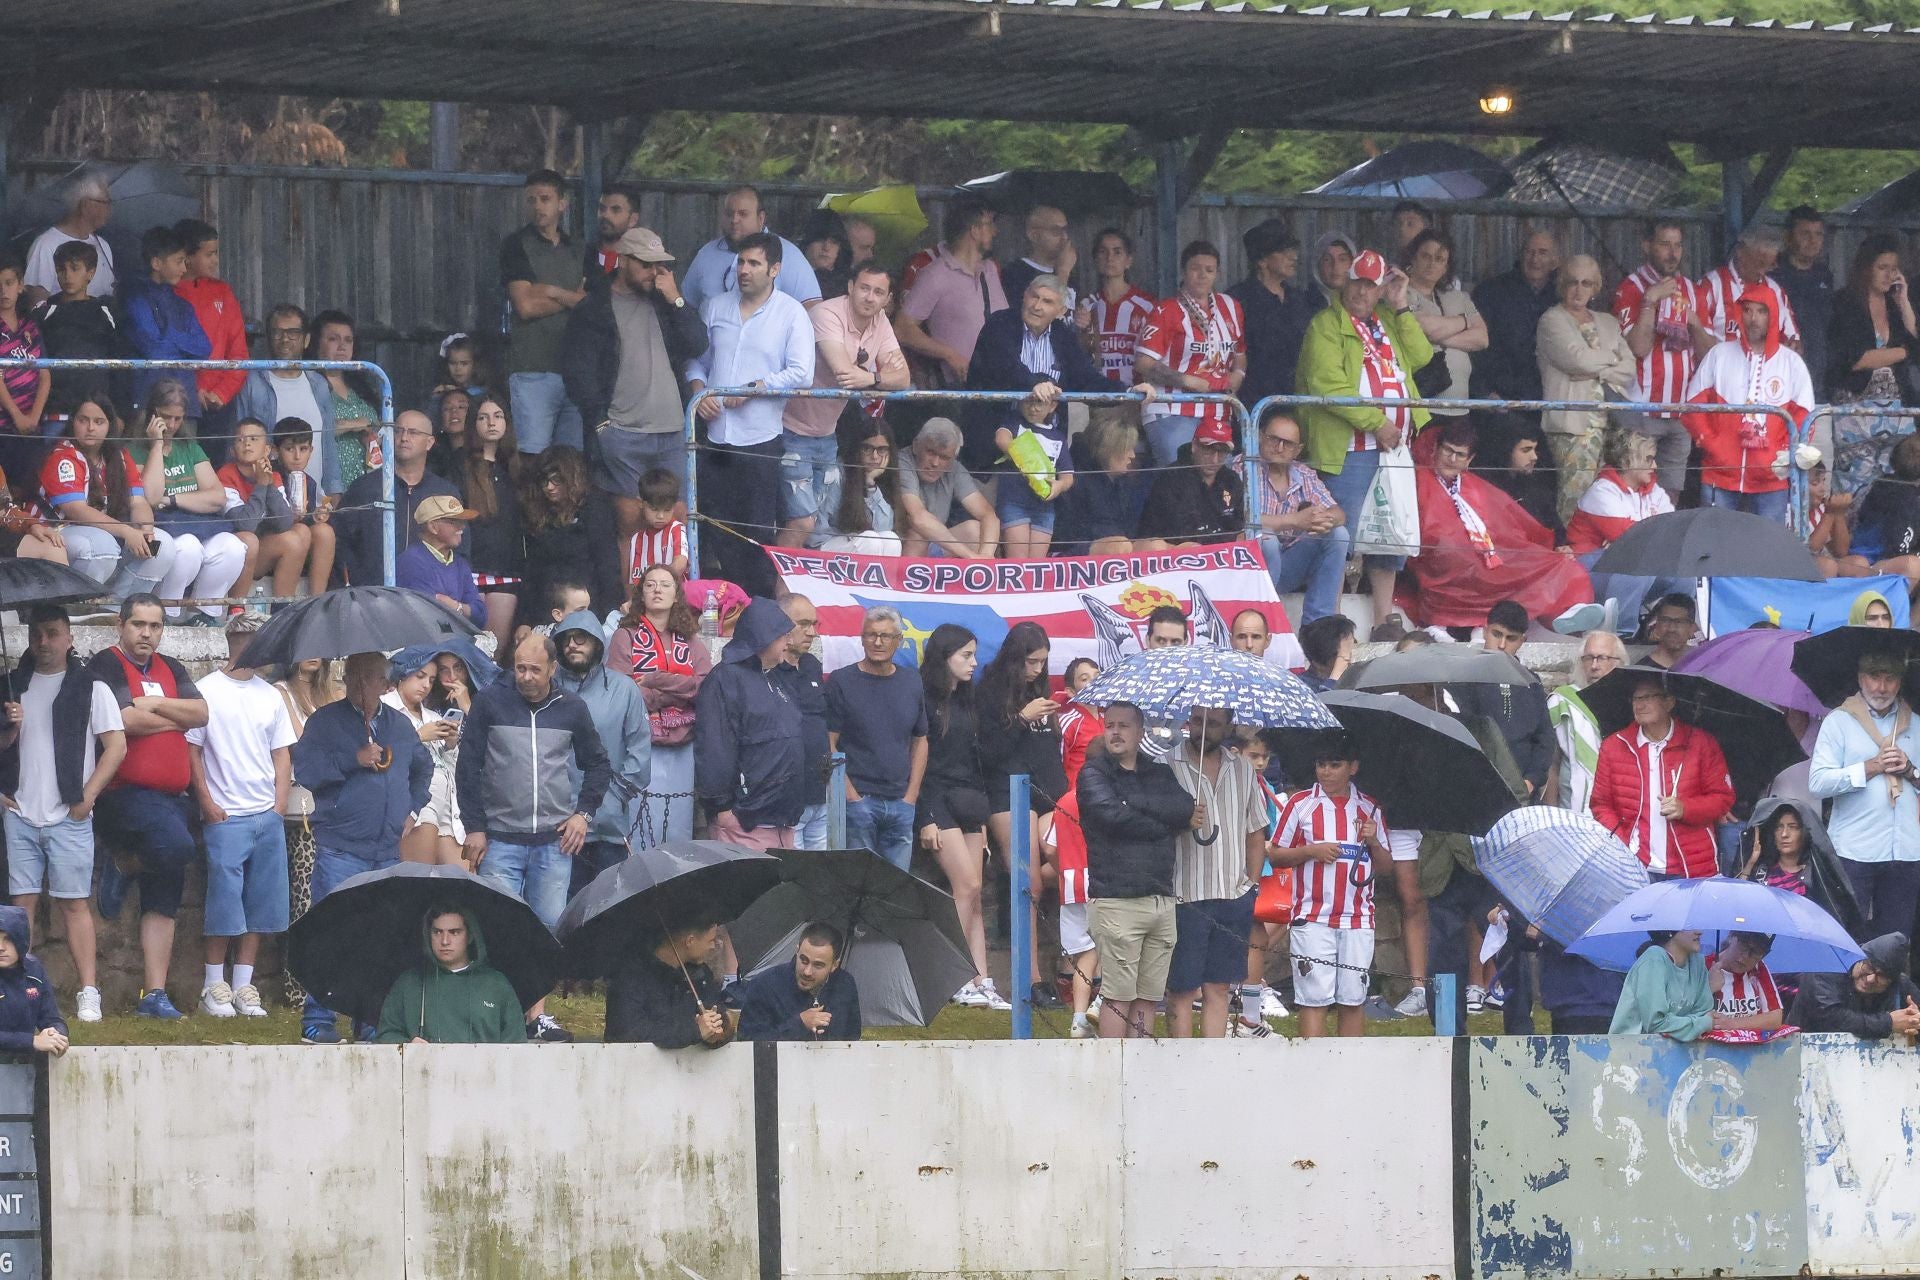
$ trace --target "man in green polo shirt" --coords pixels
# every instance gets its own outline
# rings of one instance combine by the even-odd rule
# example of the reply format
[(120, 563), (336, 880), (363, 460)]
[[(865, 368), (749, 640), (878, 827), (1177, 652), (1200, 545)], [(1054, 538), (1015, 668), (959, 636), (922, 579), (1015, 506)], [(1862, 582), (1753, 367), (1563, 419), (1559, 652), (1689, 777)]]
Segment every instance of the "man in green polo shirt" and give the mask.
[(582, 421), (578, 409), (567, 399), (561, 372), (561, 349), (569, 312), (586, 297), (581, 251), (564, 225), (569, 206), (563, 177), (545, 168), (527, 176), (524, 191), (530, 222), (504, 240), (500, 257), (502, 281), (513, 313), (505, 359), (513, 422), (520, 452), (536, 455), (555, 443), (583, 449)]

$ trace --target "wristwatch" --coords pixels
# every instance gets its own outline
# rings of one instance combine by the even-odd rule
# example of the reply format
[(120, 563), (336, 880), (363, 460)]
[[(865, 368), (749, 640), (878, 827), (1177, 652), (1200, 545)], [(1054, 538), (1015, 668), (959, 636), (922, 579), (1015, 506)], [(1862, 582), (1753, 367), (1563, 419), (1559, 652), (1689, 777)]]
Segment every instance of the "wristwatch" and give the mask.
[(683, 294), (673, 300), (672, 305), (677, 309), (684, 309), (686, 305), (686, 301)]

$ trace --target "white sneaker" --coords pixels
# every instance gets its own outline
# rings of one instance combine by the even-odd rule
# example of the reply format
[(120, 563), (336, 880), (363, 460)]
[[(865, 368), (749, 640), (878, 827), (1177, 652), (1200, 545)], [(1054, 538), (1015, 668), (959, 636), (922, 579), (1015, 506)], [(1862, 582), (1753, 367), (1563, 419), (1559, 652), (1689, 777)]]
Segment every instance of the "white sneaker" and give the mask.
[(990, 1003), (988, 995), (977, 980), (963, 986), (952, 998), (952, 1003), (966, 1007), (988, 1007)]
[(220, 981), (203, 988), (201, 999), (202, 1011), (217, 1018), (231, 1018), (236, 1016), (233, 990), (228, 983)]
[(259, 992), (253, 984), (245, 984), (234, 990), (234, 1007), (240, 1016), (251, 1018), (265, 1018), (269, 1013), (264, 1009)]
[(997, 1011), (1010, 1012), (1012, 1008), (1011, 1004), (999, 993), (992, 979), (988, 978), (980, 982), (980, 987), (985, 997), (984, 1007)]
[(97, 988), (85, 987), (78, 992), (76, 1017), (80, 1022), (97, 1023), (102, 1019), (101, 997)]
[(1078, 1040), (1090, 1038), (1095, 1038), (1096, 1034), (1089, 1022), (1083, 1015), (1074, 1018), (1070, 1026), (1069, 1035), (1071, 1039)]
[(1485, 1008), (1486, 1000), (1486, 992), (1484, 988), (1476, 985), (1469, 985), (1466, 990), (1466, 1007), (1469, 1013), (1480, 1012)]
[(1265, 988), (1261, 997), (1260, 1014), (1261, 1019), (1282, 1019), (1291, 1016), (1291, 1012), (1273, 988)]
[(1395, 1011), (1405, 1017), (1424, 1017), (1428, 1011), (1427, 991), (1424, 984), (1415, 984), (1406, 997), (1395, 1006)]

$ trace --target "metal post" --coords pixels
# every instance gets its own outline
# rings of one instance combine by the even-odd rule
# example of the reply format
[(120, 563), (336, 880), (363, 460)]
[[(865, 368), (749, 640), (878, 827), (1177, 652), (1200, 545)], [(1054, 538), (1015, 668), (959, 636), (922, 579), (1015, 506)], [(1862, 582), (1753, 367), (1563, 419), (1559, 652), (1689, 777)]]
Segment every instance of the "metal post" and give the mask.
[(1172, 296), (1179, 289), (1179, 217), (1182, 200), (1180, 187), (1186, 161), (1183, 147), (1177, 139), (1170, 139), (1160, 144), (1156, 154), (1155, 193), (1155, 229), (1156, 279), (1161, 296)]
[(1022, 773), (1010, 776), (1010, 819), (1011, 831), (1009, 858), (1011, 938), (1010, 973), (1013, 1040), (1032, 1039), (1032, 1014), (1029, 975), (1033, 945), (1030, 911), (1031, 899), (1029, 879), (1031, 821), (1030, 776)]
[(835, 751), (830, 756), (831, 768), (827, 801), (827, 836), (829, 849), (841, 849), (847, 847), (847, 762), (845, 753)]
[(433, 170), (440, 173), (457, 172), (460, 167), (459, 104), (451, 102), (433, 102), (430, 108), (430, 163)]
[(596, 235), (598, 203), (605, 189), (608, 130), (606, 120), (596, 118), (584, 122), (581, 127), (583, 135), (581, 189), (581, 222), (584, 240), (592, 242)]
[(1435, 974), (1432, 980), (1433, 1009), (1436, 1034), (1445, 1037), (1465, 1034), (1465, 1026), (1461, 1016), (1456, 974), (1448, 973)]
[(1751, 177), (1746, 156), (1730, 156), (1721, 161), (1723, 221), (1722, 225), (1723, 243), (1720, 251), (1723, 258), (1731, 253), (1734, 244), (1749, 221), (1748, 200)]
[(0, 226), (5, 224), (8, 202), (8, 172), (12, 118), (12, 109), (10, 104), (0, 98)]

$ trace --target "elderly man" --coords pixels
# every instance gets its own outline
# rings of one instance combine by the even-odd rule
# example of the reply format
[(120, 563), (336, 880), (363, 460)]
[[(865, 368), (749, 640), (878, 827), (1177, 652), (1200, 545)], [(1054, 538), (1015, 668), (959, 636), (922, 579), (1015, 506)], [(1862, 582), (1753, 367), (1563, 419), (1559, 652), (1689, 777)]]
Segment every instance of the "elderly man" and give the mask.
[[(1135, 377), (1141, 384), (1159, 386), (1175, 392), (1236, 395), (1248, 374), (1244, 314), (1237, 299), (1216, 289), (1220, 271), (1220, 252), (1212, 242), (1197, 240), (1185, 245), (1180, 256), (1181, 289), (1158, 305), (1140, 334), (1135, 353)], [(1202, 422), (1229, 423), (1230, 417), (1224, 405), (1181, 403), (1148, 410), (1143, 430), (1155, 464), (1170, 467)]]
[(1009, 300), (1021, 297), (1036, 276), (1047, 274), (1058, 276), (1065, 284), (1064, 298), (1066, 314), (1072, 314), (1076, 310), (1077, 297), (1071, 285), (1072, 275), (1078, 260), (1076, 250), (1070, 238), (1068, 218), (1061, 209), (1039, 204), (1027, 212), (1024, 228), (1027, 245), (1027, 254), (1002, 269), (1003, 286)]
[(857, 984), (842, 967), (846, 942), (842, 930), (823, 922), (813, 922), (804, 927), (797, 941), (793, 965), (768, 968), (744, 980), (737, 991), (741, 1012), (738, 1035), (746, 1041), (857, 1041), (862, 1037)]
[(785, 265), (773, 287), (809, 309), (820, 302), (822, 296), (816, 274), (798, 245), (769, 231), (759, 192), (749, 185), (730, 190), (722, 201), (719, 236), (700, 247), (686, 271), (682, 287), (690, 306), (699, 311), (722, 294), (739, 292), (746, 286), (737, 269), (737, 258), (751, 238), (765, 236), (777, 241), (779, 250), (772, 260)]
[(990, 206), (975, 196), (950, 201), (942, 221), (942, 243), (911, 279), (903, 279), (904, 299), (894, 322), (904, 348), (931, 366), (921, 385), (960, 386), (966, 383), (976, 343), (987, 318), (1009, 306), (999, 270), (990, 255), (996, 231), (996, 215)]
[[(1067, 316), (1071, 294), (1062, 277), (1048, 273), (1034, 276), (1021, 295), (1019, 307), (991, 315), (980, 331), (968, 369), (968, 386), (979, 390), (1026, 391), (1042, 402), (1055, 402), (1063, 392), (1119, 392), (1128, 388), (1102, 371), (1078, 339)], [(977, 470), (995, 461), (994, 429), (1019, 419), (1014, 405), (987, 403), (969, 416), (963, 462)], [(1131, 389), (1152, 398), (1152, 388), (1143, 380)], [(1054, 422), (1058, 422), (1061, 410), (1055, 409)]]
[(1536, 354), (1536, 332), (1541, 318), (1556, 302), (1555, 277), (1563, 259), (1559, 243), (1551, 231), (1535, 230), (1526, 237), (1518, 263), (1509, 271), (1484, 281), (1472, 291), (1473, 302), (1487, 323), (1489, 340), (1486, 350), (1473, 358), (1470, 388), (1474, 398), (1541, 399), (1542, 381)]
[(1756, 286), (1766, 290), (1773, 299), (1782, 342), (1798, 350), (1800, 331), (1786, 293), (1771, 275), (1779, 260), (1784, 241), (1780, 229), (1775, 225), (1755, 223), (1741, 232), (1728, 261), (1710, 271), (1698, 282), (1705, 308), (1704, 325), (1717, 341), (1739, 341), (1744, 331), (1741, 313), (1742, 296)]
[(1547, 712), (1558, 754), (1545, 791), (1552, 804), (1582, 813), (1589, 809), (1602, 736), (1596, 718), (1578, 692), (1627, 662), (1626, 646), (1615, 632), (1600, 629), (1586, 632), (1576, 663), (1573, 684), (1559, 687), (1547, 698)]
[[(814, 332), (804, 305), (775, 288), (786, 267), (782, 240), (766, 232), (754, 232), (740, 241), (737, 264), (737, 286), (710, 298), (701, 309), (710, 344), (687, 368), (690, 396), (712, 384), (720, 387), (786, 390), (810, 386), (815, 372)], [(770, 541), (776, 528), (780, 505), (782, 465), (782, 403), (768, 397), (728, 397), (699, 400), (697, 413), (707, 424), (707, 442), (698, 464), (703, 513), (753, 540)], [(739, 537), (717, 537), (705, 542), (717, 552), (718, 576), (750, 584), (759, 572), (756, 547)]]
[(1831, 801), (1828, 829), (1864, 918), (1863, 937), (1912, 928), (1920, 893), (1920, 775), (1914, 764), (1920, 757), (1920, 727), (1901, 691), (1905, 665), (1893, 652), (1869, 652), (1858, 660), (1858, 690), (1823, 720), (1810, 762), (1809, 783), (1814, 798)]
[(1305, 437), (1294, 411), (1277, 405), (1263, 415), (1259, 437), (1260, 464), (1254, 468), (1249, 507), (1260, 528), (1259, 544), (1277, 594), (1305, 590), (1299, 621), (1302, 625), (1337, 611), (1351, 536), (1344, 513), (1317, 472), (1300, 459)]
[(112, 198), (106, 178), (96, 171), (83, 172), (66, 191), (67, 210), (64, 216), (33, 239), (27, 258), (25, 282), (30, 290), (38, 290), (41, 298), (61, 292), (52, 255), (63, 244), (78, 240), (95, 248), (99, 261), (87, 291), (90, 296), (111, 298), (115, 292), (116, 278), (112, 250), (100, 233), (112, 216)]
[(1631, 696), (1633, 723), (1606, 738), (1600, 746), (1589, 808), (1593, 816), (1641, 860), (1654, 880), (1707, 877), (1717, 873), (1714, 827), (1732, 809), (1734, 794), (1723, 752), (1711, 734), (1673, 718), (1675, 700), (1660, 675), (1651, 674), (1635, 682)]
[(800, 714), (802, 725), (804, 807), (796, 827), (797, 847), (819, 851), (828, 848), (828, 791), (831, 749), (825, 674), (820, 660), (811, 653), (818, 634), (819, 619), (816, 607), (806, 595), (791, 593), (781, 599), (780, 606), (792, 625), (781, 664), (770, 674)]
[(1789, 1021), (1805, 1031), (1849, 1033), (1863, 1040), (1885, 1040), (1897, 1035), (1904, 1037), (1906, 1046), (1911, 1048), (1920, 1032), (1920, 991), (1909, 976), (1909, 943), (1907, 934), (1896, 931), (1874, 938), (1862, 946), (1866, 957), (1854, 964), (1847, 974), (1811, 973), (1801, 976), (1801, 987), (1789, 1014)]
[(926, 766), (928, 751), (928, 723), (919, 673), (893, 661), (903, 637), (903, 623), (898, 611), (887, 605), (868, 609), (861, 631), (862, 659), (833, 672), (826, 688), (826, 713), (832, 751), (846, 753), (847, 840), (850, 846), (870, 848), (905, 871), (910, 867), (914, 832), (913, 817)]
[(907, 556), (941, 555), (972, 559), (992, 558), (999, 542), (1000, 522), (992, 504), (965, 468), (954, 465), (963, 445), (962, 431), (951, 419), (937, 417), (926, 421), (907, 453), (907, 463), (900, 472), (902, 552)]

